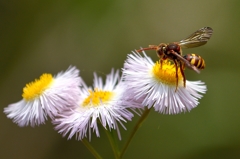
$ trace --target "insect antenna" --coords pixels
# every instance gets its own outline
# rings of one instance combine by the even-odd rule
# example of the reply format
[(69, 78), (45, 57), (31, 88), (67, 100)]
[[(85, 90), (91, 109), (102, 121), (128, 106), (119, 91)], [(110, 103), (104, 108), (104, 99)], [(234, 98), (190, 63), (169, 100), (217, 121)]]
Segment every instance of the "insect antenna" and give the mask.
[(157, 46), (155, 45), (148, 45), (150, 46), (146, 48), (142, 48), (135, 51), (140, 52), (142, 52), (146, 50), (156, 50), (157, 48)]

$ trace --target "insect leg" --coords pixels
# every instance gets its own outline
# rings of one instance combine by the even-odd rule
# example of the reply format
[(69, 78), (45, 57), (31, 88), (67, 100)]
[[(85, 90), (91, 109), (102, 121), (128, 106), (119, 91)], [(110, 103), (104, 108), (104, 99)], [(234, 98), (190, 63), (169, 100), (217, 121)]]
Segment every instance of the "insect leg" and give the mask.
[(177, 91), (178, 83), (178, 68), (177, 59), (173, 59), (175, 65), (176, 71), (176, 86), (175, 93)]
[(180, 69), (183, 79), (183, 83), (185, 88), (186, 86), (186, 78), (184, 72), (184, 63), (183, 65), (181, 61), (180, 64)]
[(162, 57), (159, 61), (160, 67), (162, 69), (163, 58), (162, 60)]

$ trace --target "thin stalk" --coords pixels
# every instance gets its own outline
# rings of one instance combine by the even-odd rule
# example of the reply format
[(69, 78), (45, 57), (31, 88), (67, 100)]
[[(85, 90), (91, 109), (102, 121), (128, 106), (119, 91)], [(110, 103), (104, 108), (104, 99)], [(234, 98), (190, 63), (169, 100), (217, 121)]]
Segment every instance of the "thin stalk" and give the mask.
[(139, 119), (131, 133), (121, 152), (120, 154), (120, 158), (122, 158), (128, 147), (135, 134), (147, 117), (151, 109), (145, 108), (145, 110)]
[(115, 157), (115, 159), (120, 159), (119, 154), (120, 154), (117, 142), (116, 143), (116, 138), (112, 129), (112, 131), (109, 131), (104, 128), (105, 131), (109, 140), (111, 146)]
[(102, 158), (98, 153), (92, 146), (88, 141), (88, 140), (84, 138), (85, 139), (82, 139), (83, 144), (87, 147), (89, 151), (93, 154), (96, 159), (102, 159)]

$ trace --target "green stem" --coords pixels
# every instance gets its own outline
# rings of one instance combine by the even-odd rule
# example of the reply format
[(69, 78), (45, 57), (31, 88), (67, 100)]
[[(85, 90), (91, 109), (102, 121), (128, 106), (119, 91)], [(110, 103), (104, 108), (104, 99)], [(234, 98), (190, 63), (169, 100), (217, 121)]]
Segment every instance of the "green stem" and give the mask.
[(127, 141), (122, 150), (120, 154), (120, 158), (122, 158), (125, 152), (134, 136), (137, 131), (141, 126), (143, 122), (144, 122), (148, 115), (151, 109), (145, 108), (145, 110), (139, 119), (131, 133)]
[(102, 159), (102, 158), (92, 146), (88, 141), (88, 140), (84, 138), (85, 139), (82, 139), (83, 144), (87, 147), (90, 152), (94, 155), (96, 159)]
[(119, 151), (118, 145), (116, 141), (116, 136), (115, 138), (113, 130), (111, 131), (109, 131), (104, 128), (105, 131), (109, 140), (111, 146), (115, 157), (115, 159), (120, 159), (119, 156), (120, 152)]

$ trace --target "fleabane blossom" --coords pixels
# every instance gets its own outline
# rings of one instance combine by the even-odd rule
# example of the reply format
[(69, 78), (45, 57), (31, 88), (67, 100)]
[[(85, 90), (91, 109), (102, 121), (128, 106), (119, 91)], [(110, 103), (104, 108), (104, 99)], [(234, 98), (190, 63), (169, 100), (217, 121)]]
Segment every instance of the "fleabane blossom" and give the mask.
[(75, 109), (70, 109), (69, 111), (65, 111), (60, 114), (59, 118), (56, 118), (52, 123), (56, 125), (55, 129), (64, 136), (68, 135), (68, 139), (72, 138), (75, 134), (77, 140), (81, 140), (86, 137), (90, 137), (88, 138), (91, 139), (91, 133), (95, 132), (97, 137), (100, 137), (100, 134), (98, 126), (100, 125), (107, 130), (112, 131), (112, 129), (116, 129), (120, 140), (121, 137), (118, 125), (119, 123), (125, 130), (123, 123), (131, 120), (134, 115), (130, 110), (138, 107), (140, 104), (133, 103), (129, 100), (124, 100), (125, 85), (122, 82), (118, 71), (114, 72), (112, 69), (111, 73), (106, 76), (106, 80), (104, 84), (102, 77), (98, 77), (95, 72), (94, 75), (93, 87), (88, 87), (83, 80), (81, 83), (82, 87), (81, 88), (80, 99)]
[(33, 127), (44, 123), (48, 116), (52, 119), (61, 111), (70, 107), (74, 106), (78, 100), (80, 91), (80, 83), (79, 70), (74, 67), (69, 67), (65, 72), (61, 72), (54, 76), (50, 74), (46, 73), (42, 74), (39, 79), (35, 79), (35, 81), (28, 83), (23, 89), (23, 93), (22, 95), (23, 99), (16, 103), (11, 104), (4, 108), (4, 113), (8, 115), (6, 116), (11, 119), (20, 126), (26, 126), (30, 125)]
[(163, 61), (162, 66), (158, 62), (154, 63), (143, 51), (143, 57), (139, 52), (134, 52), (128, 55), (127, 59), (124, 64), (123, 73), (123, 78), (128, 89), (126, 92), (136, 100), (144, 98), (142, 101), (142, 105), (149, 108), (154, 107), (155, 111), (165, 114), (176, 114), (189, 111), (197, 106), (199, 103), (198, 99), (202, 98), (202, 94), (206, 92), (206, 86), (204, 82), (198, 81), (190, 81), (186, 80), (186, 85), (184, 88), (183, 78), (179, 68), (178, 71), (178, 85), (176, 89), (176, 70), (175, 65), (168, 60)]

